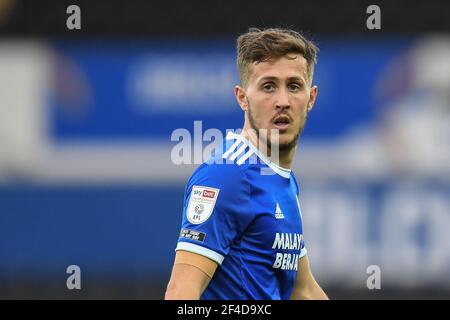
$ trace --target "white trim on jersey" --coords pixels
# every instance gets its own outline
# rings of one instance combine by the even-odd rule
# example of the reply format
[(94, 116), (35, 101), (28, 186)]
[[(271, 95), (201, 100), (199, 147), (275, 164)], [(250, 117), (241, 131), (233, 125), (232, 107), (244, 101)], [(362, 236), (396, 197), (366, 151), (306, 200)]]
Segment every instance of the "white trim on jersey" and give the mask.
[(236, 140), (233, 144), (222, 156), (222, 158), (227, 158), (237, 147), (241, 142), (242, 141)]
[(239, 165), (243, 164), (252, 154), (254, 154), (253, 150), (249, 149), (251, 150), (249, 150), (241, 157), (235, 162)]
[(234, 161), (240, 154), (244, 152), (244, 151), (247, 147), (247, 146), (244, 142), (241, 147), (232, 155), (229, 158), (229, 160)]
[(307, 253), (307, 251), (306, 247), (303, 247), (301, 250), (299, 257), (300, 258), (304, 257)]
[(302, 224), (303, 222), (303, 221), (301, 209), (299, 201), (298, 195), (296, 195), (296, 200), (299, 211), (300, 217), (302, 220)]
[(216, 262), (220, 265), (221, 265), (224, 259), (224, 257), (220, 254), (214, 251), (199, 245), (193, 244), (194, 243), (179, 241), (175, 250), (176, 251), (181, 250), (188, 251), (194, 253), (199, 254), (208, 258)]
[[(246, 139), (241, 135), (238, 135), (230, 131), (226, 137), (227, 140), (236, 139), (236, 141), (224, 154), (223, 157), (224, 158), (229, 155), (231, 149), (235, 149), (237, 146), (236, 142), (242, 142), (246, 146), (247, 146), (266, 164), (275, 172), (281, 176), (288, 179), (290, 178), (291, 170), (280, 166), (273, 162), (267, 157), (258, 150), (251, 142)], [(242, 146), (236, 153), (242, 153)], [(235, 157), (232, 159), (230, 158), (231, 161), (238, 156), (234, 154), (232, 157)], [(241, 163), (242, 164), (243, 160)]]

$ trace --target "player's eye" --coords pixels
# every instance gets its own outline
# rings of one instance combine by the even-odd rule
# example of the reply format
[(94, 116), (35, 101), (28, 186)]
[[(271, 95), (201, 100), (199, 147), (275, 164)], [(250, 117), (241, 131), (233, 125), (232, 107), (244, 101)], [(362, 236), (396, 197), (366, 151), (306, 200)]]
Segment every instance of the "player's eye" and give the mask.
[(264, 91), (269, 93), (274, 91), (275, 90), (275, 86), (272, 82), (268, 82), (268, 83), (263, 84), (263, 89)]
[(300, 90), (301, 88), (301, 84), (297, 83), (290, 83), (288, 86), (289, 91), (294, 92), (296, 92)]

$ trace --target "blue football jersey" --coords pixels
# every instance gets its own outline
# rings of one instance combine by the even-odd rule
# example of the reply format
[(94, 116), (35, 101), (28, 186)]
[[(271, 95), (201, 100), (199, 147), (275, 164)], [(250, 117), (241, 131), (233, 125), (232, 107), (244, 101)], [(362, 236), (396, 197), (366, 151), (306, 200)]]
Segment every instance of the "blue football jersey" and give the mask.
[(229, 132), (223, 144), (223, 149), (196, 170), (188, 181), (185, 191), (182, 226), (176, 250), (184, 250), (202, 255), (217, 262), (218, 268), (200, 299), (218, 299), (222, 300), (235, 299), (289, 299), (293, 288), (297, 272), (299, 259), (306, 254), (303, 236), (302, 219), (298, 198), (299, 188), (292, 172), (273, 163), (252, 144), (240, 135)]

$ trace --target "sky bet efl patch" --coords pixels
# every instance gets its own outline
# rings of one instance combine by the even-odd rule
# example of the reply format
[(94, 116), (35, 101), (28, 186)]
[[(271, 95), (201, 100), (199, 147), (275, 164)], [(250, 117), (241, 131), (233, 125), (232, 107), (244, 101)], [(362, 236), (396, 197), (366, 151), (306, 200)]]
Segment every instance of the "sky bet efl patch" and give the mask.
[(220, 190), (219, 189), (201, 186), (193, 186), (187, 210), (187, 218), (190, 223), (195, 224), (199, 224), (205, 222), (209, 218), (212, 213)]

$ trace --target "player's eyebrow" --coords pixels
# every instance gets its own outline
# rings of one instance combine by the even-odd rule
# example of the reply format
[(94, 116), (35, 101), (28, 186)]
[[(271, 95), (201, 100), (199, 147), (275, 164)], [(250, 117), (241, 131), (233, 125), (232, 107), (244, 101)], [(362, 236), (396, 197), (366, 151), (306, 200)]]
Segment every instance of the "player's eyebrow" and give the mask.
[(295, 77), (290, 77), (286, 79), (290, 82), (295, 81), (299, 82), (303, 82), (306, 81), (302, 78), (304, 77), (300, 77), (294, 76)]
[[(275, 81), (273, 82), (280, 80), (280, 78), (273, 76), (267, 76), (263, 77), (257, 82), (260, 83), (268, 81)], [(300, 82), (304, 82), (306, 81), (302, 78), (304, 77), (292, 76), (294, 77), (288, 77), (287, 80), (289, 82), (296, 82), (294, 81)]]

